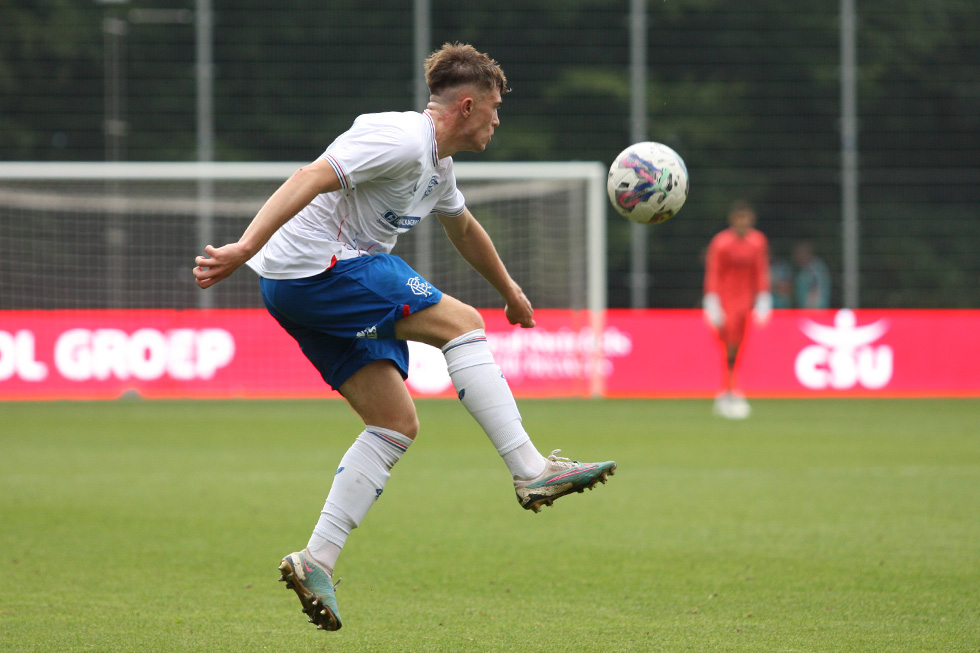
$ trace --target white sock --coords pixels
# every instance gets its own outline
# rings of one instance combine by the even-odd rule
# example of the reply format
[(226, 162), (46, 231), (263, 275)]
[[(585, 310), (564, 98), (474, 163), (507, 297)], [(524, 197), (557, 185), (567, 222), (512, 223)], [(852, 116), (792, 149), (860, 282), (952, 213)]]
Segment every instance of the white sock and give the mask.
[(514, 479), (530, 479), (538, 476), (545, 470), (546, 460), (534, 446), (530, 438), (524, 444), (502, 456)]
[(513, 478), (535, 478), (544, 470), (545, 460), (536, 449), (522, 425), (522, 419), (511, 391), (500, 369), (496, 364), (488, 346), (484, 330), (478, 329), (455, 338), (442, 347), (450, 375), (459, 398), (465, 407), (481, 426), (503, 459)]
[(351, 531), (359, 525), (375, 501), (379, 498), (390, 475), (390, 470), (412, 442), (410, 438), (394, 431), (368, 425), (344, 455), (337, 470), (323, 509), (307, 547), (312, 557), (332, 574), (338, 557)]

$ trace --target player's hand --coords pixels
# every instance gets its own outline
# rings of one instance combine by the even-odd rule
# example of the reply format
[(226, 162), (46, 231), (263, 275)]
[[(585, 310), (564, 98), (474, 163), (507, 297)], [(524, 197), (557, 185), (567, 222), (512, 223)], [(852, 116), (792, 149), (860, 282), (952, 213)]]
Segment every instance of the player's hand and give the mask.
[(709, 312), (705, 311), (705, 318), (711, 325), (717, 329), (721, 329), (725, 323), (725, 317), (724, 312), (719, 310), (718, 312)]
[(762, 292), (757, 295), (753, 310), (755, 320), (758, 325), (763, 326), (767, 324), (771, 316), (772, 308), (772, 297), (770, 292)]
[(725, 323), (725, 314), (720, 302), (718, 295), (713, 293), (704, 294), (703, 301), (703, 308), (705, 316), (708, 322), (716, 328), (720, 329)]
[(523, 328), (531, 328), (535, 326), (535, 322), (533, 318), (533, 308), (530, 302), (522, 291), (518, 290), (514, 297), (507, 301), (505, 308), (505, 315), (509, 323), (513, 325), (519, 325)]
[(236, 243), (232, 243), (219, 248), (209, 245), (205, 247), (205, 255), (196, 257), (195, 261), (196, 267), (192, 270), (199, 288), (205, 289), (228, 277), (243, 264), (248, 260), (248, 256), (243, 247)]

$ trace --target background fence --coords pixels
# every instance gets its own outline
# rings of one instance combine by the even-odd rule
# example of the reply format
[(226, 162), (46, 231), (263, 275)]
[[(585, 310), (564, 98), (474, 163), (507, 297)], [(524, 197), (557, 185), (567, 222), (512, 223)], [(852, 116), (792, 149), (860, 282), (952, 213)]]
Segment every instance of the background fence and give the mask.
[[(213, 79), (213, 136), (204, 157), (222, 161), (303, 161), (313, 159), (362, 111), (421, 109), (416, 98), (415, 9), (411, 2), (313, 2), (309, 0), (193, 2), (189, 0), (70, 2), (47, 0), (33, 3), (0, 2), (0, 159), (11, 161), (193, 160), (202, 155), (199, 80)], [(691, 172), (691, 198), (678, 218), (644, 232), (648, 245), (646, 304), (652, 307), (694, 307), (700, 302), (701, 255), (710, 237), (723, 226), (727, 205), (738, 196), (754, 201), (776, 258), (788, 260), (797, 241), (811, 241), (832, 272), (832, 306), (841, 305), (840, 52), (838, 2), (823, 0), (805, 5), (770, 0), (671, 0), (648, 3), (645, 100), (648, 138), (668, 143), (684, 156)], [(876, 0), (857, 3), (860, 305), (866, 308), (980, 307), (980, 5), (974, 0)], [(430, 42), (469, 41), (501, 61), (514, 91), (505, 97), (500, 128), (481, 161), (608, 161), (630, 141), (629, 3), (625, 0), (481, 0), (464, 4), (429, 0)], [(630, 227), (610, 212), (609, 303), (614, 307), (630, 304)], [(200, 27), (210, 27), (213, 67), (201, 68)], [(191, 238), (173, 247), (186, 251), (188, 264), (202, 245)]]

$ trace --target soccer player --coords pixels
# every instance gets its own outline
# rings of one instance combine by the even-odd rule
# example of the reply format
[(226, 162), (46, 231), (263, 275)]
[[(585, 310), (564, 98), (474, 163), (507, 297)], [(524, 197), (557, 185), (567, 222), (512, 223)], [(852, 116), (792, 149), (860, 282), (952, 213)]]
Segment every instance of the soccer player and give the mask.
[(316, 161), (297, 170), (265, 203), (237, 242), (218, 247), (208, 245), (193, 271), (199, 288), (207, 289), (247, 263), (260, 277), (261, 294), (270, 313), (295, 340), (328, 384), (339, 392), (363, 420), (364, 428), (340, 462), (322, 511), (306, 548), (282, 558), (280, 579), (297, 593), (304, 611), (319, 629), (336, 630), (342, 627), (332, 580), (341, 548), (381, 494), (391, 470), (415, 439), (419, 428), (415, 406), (404, 383), (409, 368), (407, 339), (441, 348), (459, 399), (485, 432), (509, 469), (521, 507), (537, 512), (561, 496), (603, 483), (616, 467), (615, 462), (581, 463), (538, 452), (522, 425), (522, 418), (508, 385), (488, 348), (482, 318), (476, 309), (440, 291), (390, 252), (398, 237), (435, 212), (454, 248), (502, 295), (507, 321), (528, 329), (535, 325), (532, 306), (499, 257), (490, 238), (467, 208), (454, 176), (452, 155), (461, 151), (484, 151), (500, 122), (497, 113), (508, 83), (497, 62), (467, 44), (446, 44), (426, 58), (425, 69), (430, 98), (425, 112), (362, 114)]
[(729, 227), (714, 236), (708, 247), (704, 283), (703, 308), (707, 319), (714, 326), (718, 337), (724, 346), (725, 360), (725, 389), (715, 398), (714, 414), (731, 419), (743, 419), (749, 416), (751, 408), (745, 398), (737, 389), (735, 371), (738, 352), (743, 341), (749, 316), (754, 312), (757, 321), (763, 325), (768, 319), (772, 306), (770, 287), (768, 243), (763, 233), (755, 228), (756, 214), (752, 205), (741, 199), (732, 204), (728, 217)]

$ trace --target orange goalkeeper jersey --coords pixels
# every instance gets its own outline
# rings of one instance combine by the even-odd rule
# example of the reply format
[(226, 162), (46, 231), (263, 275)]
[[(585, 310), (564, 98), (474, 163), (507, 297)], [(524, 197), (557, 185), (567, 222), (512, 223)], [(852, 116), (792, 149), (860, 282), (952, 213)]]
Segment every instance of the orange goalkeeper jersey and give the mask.
[(710, 242), (707, 253), (704, 292), (717, 294), (726, 313), (746, 313), (752, 309), (757, 293), (770, 290), (768, 251), (768, 241), (763, 233), (752, 228), (742, 238), (732, 228), (727, 228), (716, 235)]

